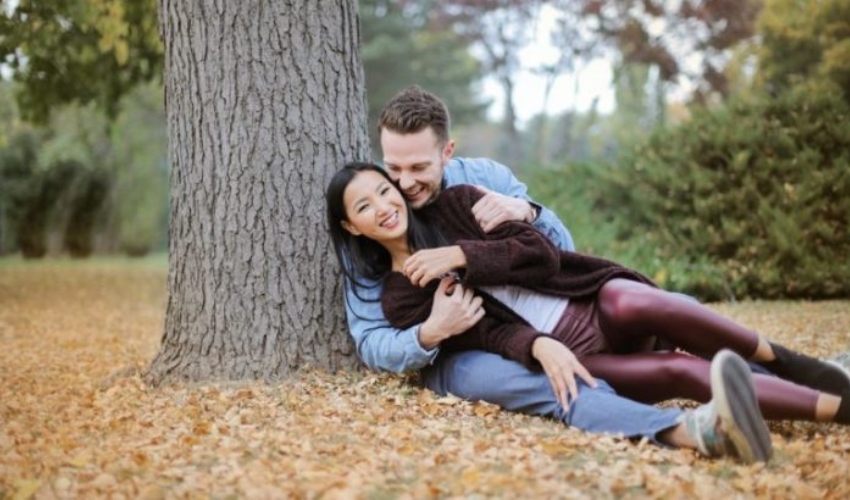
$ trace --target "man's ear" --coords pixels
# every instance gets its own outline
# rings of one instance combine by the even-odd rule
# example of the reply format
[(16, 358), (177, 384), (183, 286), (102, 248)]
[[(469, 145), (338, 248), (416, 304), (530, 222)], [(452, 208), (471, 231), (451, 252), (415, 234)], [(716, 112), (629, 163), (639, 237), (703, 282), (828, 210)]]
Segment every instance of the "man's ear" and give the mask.
[(442, 152), (442, 160), (444, 164), (448, 162), (452, 157), (455, 149), (455, 140), (448, 140), (445, 145)]
[(353, 235), (357, 236), (363, 234), (353, 226), (347, 221), (341, 221), (341, 226), (347, 231)]

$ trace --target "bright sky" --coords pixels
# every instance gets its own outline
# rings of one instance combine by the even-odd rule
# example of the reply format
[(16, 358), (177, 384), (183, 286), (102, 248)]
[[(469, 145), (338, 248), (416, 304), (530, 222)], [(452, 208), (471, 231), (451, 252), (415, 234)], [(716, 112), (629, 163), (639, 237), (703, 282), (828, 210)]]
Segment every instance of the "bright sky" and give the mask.
[[(605, 113), (613, 111), (615, 104), (612, 77), (611, 61), (599, 59), (580, 65), (576, 73), (563, 75), (555, 80), (545, 112), (553, 116), (569, 109), (584, 111), (588, 109), (595, 98), (599, 98), (598, 110)], [(544, 78), (526, 70), (515, 77), (514, 102), (520, 126), (535, 115), (543, 111), (545, 84)], [(559, 52), (550, 42), (550, 34), (556, 22), (549, 6), (544, 6), (538, 25), (537, 35), (533, 43), (521, 52), (521, 59), (527, 68), (553, 63), (558, 60)], [(504, 113), (504, 94), (500, 85), (492, 77), (484, 80), (483, 93), (494, 101), (488, 112), (490, 119), (500, 118)]]
[[(566, 74), (558, 78), (553, 86), (546, 109), (546, 114), (555, 115), (570, 109), (580, 111), (587, 111), (595, 98), (599, 97), (598, 111), (605, 113), (613, 111), (615, 103), (610, 62), (601, 59), (592, 62), (581, 68), (577, 74)], [(525, 70), (516, 79), (514, 97), (514, 103), (521, 127), (528, 120), (543, 110), (545, 85), (544, 79)], [(488, 116), (492, 119), (500, 118), (504, 112), (504, 94), (502, 88), (494, 79), (489, 78), (484, 81), (483, 93), (494, 102), (488, 112)], [(578, 92), (575, 91), (576, 80), (578, 80)]]

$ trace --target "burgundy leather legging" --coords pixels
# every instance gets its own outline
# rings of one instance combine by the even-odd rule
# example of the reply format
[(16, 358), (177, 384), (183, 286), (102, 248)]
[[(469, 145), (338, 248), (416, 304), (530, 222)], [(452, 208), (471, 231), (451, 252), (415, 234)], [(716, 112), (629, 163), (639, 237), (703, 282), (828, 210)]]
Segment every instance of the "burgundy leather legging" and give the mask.
[[(679, 352), (647, 352), (640, 347), (656, 336), (687, 352), (710, 357), (723, 348), (731, 349), (746, 359), (754, 355), (759, 339), (756, 333), (687, 298), (627, 280), (616, 279), (604, 284), (596, 298), (597, 325), (609, 344), (610, 352), (590, 355), (580, 360), (591, 374), (608, 382), (622, 395), (643, 402), (652, 403), (673, 398), (686, 398), (705, 403), (711, 398), (710, 377), (710, 362), (702, 358)], [(819, 392), (770, 375), (754, 374), (753, 378), (759, 403), (766, 419), (814, 420)]]

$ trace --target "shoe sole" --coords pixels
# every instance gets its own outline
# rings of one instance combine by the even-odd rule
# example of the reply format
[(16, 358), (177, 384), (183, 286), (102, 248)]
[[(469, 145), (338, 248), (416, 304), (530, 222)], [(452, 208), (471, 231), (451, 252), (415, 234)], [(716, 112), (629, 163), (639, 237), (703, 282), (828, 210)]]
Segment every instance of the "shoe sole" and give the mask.
[(741, 357), (729, 350), (723, 350), (716, 355), (711, 366), (711, 382), (713, 397), (726, 434), (735, 446), (739, 457), (744, 462), (768, 461), (773, 452), (770, 434), (759, 408), (752, 379), (750, 367)]

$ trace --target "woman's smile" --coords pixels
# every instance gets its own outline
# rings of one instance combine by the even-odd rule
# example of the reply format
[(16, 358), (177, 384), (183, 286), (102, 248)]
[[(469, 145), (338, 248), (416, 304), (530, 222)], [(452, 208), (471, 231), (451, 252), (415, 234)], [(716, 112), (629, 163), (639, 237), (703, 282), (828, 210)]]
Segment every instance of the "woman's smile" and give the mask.
[(380, 174), (373, 171), (364, 171), (359, 173), (354, 177), (346, 188), (343, 195), (346, 214), (348, 219), (344, 225), (349, 232), (356, 235), (363, 235), (378, 242), (405, 238), (408, 227), (407, 206), (403, 196), (397, 187)]
[(379, 225), (388, 229), (393, 229), (399, 224), (400, 220), (398, 211), (396, 211)]

